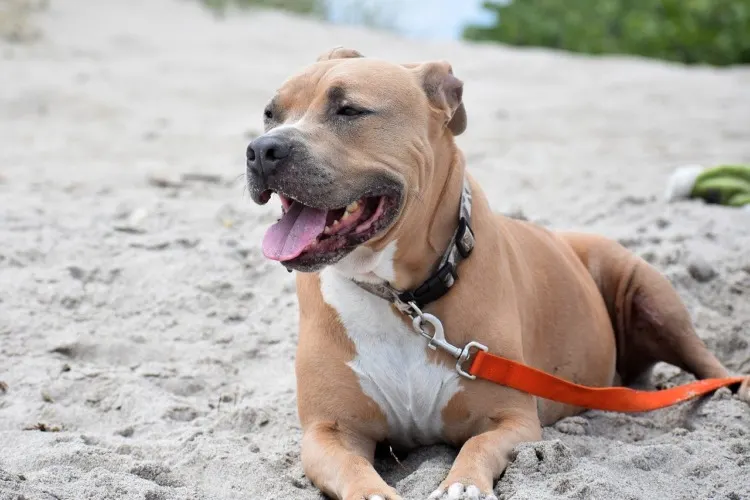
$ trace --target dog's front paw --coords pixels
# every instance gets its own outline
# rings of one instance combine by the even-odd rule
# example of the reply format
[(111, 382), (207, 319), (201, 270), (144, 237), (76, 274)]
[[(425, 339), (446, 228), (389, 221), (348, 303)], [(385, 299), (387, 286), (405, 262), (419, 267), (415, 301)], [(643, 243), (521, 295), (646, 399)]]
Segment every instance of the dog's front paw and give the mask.
[(404, 500), (393, 490), (388, 492), (380, 491), (365, 491), (367, 490), (348, 495), (347, 495), (345, 500)]
[(473, 484), (465, 485), (461, 483), (453, 483), (447, 488), (442, 487), (434, 491), (428, 498), (428, 500), (497, 500), (497, 497), (492, 493), (482, 493), (479, 487)]

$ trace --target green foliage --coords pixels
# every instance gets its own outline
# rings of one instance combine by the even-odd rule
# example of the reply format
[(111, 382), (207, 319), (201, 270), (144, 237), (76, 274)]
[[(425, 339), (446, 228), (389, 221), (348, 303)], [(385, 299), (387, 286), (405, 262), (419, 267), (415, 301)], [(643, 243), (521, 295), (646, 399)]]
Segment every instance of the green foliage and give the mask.
[(280, 9), (293, 12), (300, 14), (315, 15), (321, 15), (323, 11), (323, 3), (319, 0), (201, 0), (203, 4), (221, 14), (231, 5), (244, 8), (253, 8), (251, 7), (274, 9)]
[[(321, 19), (329, 19), (330, 17), (325, 0), (200, 0), (204, 5), (219, 15), (223, 15), (230, 6), (242, 8), (255, 8), (276, 9), (299, 14), (308, 15)], [(362, 2), (358, 0), (349, 0), (345, 2), (337, 2), (341, 8), (341, 18), (347, 24), (361, 25), (384, 30), (396, 31), (388, 11), (383, 5), (376, 2)]]
[(701, 63), (720, 65), (750, 63), (750, 0), (513, 0), (512, 3), (491, 1), (484, 2), (484, 8), (494, 12), (496, 16), (494, 26), (468, 26), (463, 33), (466, 39), (481, 41), (492, 41), (521, 46), (540, 46), (593, 54), (630, 54), (694, 64)]

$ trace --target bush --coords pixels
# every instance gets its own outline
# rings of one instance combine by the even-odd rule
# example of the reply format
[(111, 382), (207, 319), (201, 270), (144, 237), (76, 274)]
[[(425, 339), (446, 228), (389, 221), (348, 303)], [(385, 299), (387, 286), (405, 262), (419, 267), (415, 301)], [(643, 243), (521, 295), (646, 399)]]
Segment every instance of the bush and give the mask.
[(485, 26), (471, 25), (464, 30), (464, 37), (471, 40), (500, 42), (512, 45), (548, 47), (591, 54), (630, 54), (694, 64), (699, 63), (722, 65), (750, 63), (750, 0), (515, 0), (511, 3), (486, 1), (483, 7), (495, 13), (495, 25)]
[(300, 14), (317, 15), (321, 15), (323, 9), (320, 0), (201, 0), (206, 6), (218, 12), (222, 13), (231, 5), (243, 8), (247, 8), (256, 7), (270, 9), (282, 9)]

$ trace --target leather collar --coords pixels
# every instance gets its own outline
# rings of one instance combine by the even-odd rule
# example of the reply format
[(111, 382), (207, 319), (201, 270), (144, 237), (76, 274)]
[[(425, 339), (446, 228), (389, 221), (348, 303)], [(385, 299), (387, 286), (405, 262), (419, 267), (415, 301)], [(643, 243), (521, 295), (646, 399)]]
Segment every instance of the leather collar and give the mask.
[(455, 283), (458, 278), (457, 265), (470, 255), (475, 245), (474, 234), (471, 227), (471, 216), (472, 196), (470, 184), (465, 176), (460, 201), (458, 225), (445, 252), (435, 270), (422, 284), (411, 290), (399, 290), (386, 281), (378, 284), (351, 280), (363, 289), (388, 301), (393, 303), (403, 311), (409, 310), (414, 306), (418, 309), (422, 309), (426, 305), (437, 300), (445, 295)]

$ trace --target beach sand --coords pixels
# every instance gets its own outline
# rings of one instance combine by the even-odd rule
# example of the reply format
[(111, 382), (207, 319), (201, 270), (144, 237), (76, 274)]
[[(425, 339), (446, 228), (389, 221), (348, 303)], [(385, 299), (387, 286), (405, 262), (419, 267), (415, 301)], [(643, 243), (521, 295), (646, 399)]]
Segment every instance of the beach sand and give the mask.
[[(261, 131), (263, 106), (285, 78), (329, 48), (342, 44), (372, 56), (398, 61), (449, 60), (464, 83), (469, 129), (458, 139), (470, 167), (498, 211), (520, 214), (553, 228), (582, 229), (614, 237), (666, 273), (687, 304), (701, 336), (731, 370), (750, 372), (750, 213), (691, 201), (665, 205), (661, 196), (672, 169), (686, 163), (750, 162), (750, 68), (714, 69), (619, 57), (596, 58), (539, 50), (449, 42), (421, 42), (360, 28), (332, 26), (283, 14), (251, 12), (218, 18), (186, 0), (52, 0), (47, 8), (24, 17), (25, 27), (6, 28), (0, 44), (0, 457), (0, 500), (173, 499), (318, 499), (320, 494), (301, 473), (293, 365), (298, 321), (292, 274), (263, 258), (259, 244), (266, 226), (275, 220), (279, 205), (256, 207), (244, 192), (244, 154), (247, 141)], [(637, 416), (591, 411), (544, 429), (544, 442), (522, 445), (494, 491), (500, 499), (750, 499), (750, 408), (723, 390), (706, 400)], [(378, 470), (408, 499), (424, 499), (443, 479), (457, 451), (439, 446), (416, 450), (399, 462), (388, 455), (377, 462)], [(675, 368), (659, 364), (648, 387), (692, 379)]]

